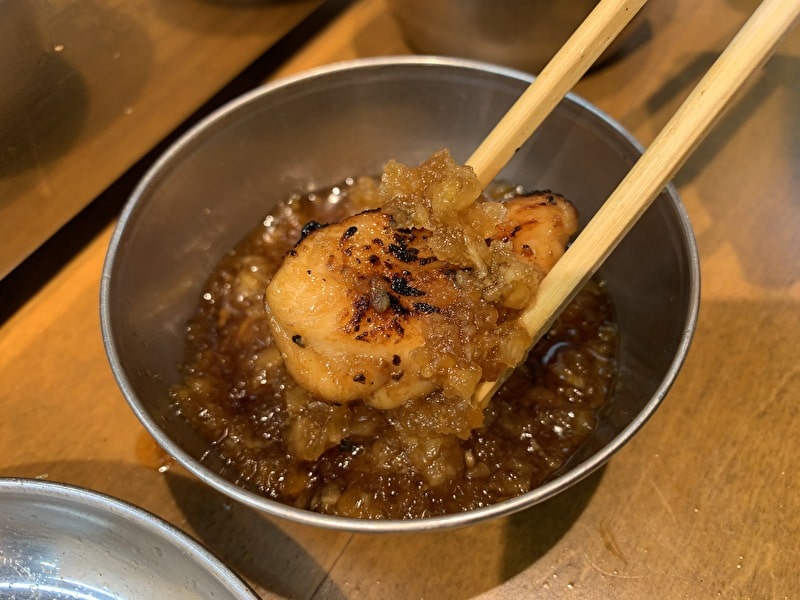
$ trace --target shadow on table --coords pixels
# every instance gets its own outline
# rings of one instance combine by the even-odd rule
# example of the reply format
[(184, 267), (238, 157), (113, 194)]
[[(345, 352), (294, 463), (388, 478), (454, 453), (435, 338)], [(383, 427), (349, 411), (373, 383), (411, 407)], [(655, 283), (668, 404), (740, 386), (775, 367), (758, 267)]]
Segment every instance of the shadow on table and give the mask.
[(36, 4), (37, 10), (31, 12), (32, 34), (38, 38), (30, 42), (28, 64), (19, 65), (17, 87), (0, 90), (0, 179), (26, 171), (41, 171), (77, 144), (90, 140), (126, 115), (126, 107), (133, 106), (151, 73), (153, 58), (152, 42), (147, 32), (124, 12), (111, 9), (98, 2), (93, 0), (58, 8)]
[(570, 489), (555, 497), (518, 514), (511, 516), (508, 520), (507, 529), (509, 533), (505, 547), (502, 576), (504, 580), (509, 579), (526, 569), (530, 565), (542, 558), (567, 533), (583, 512), (594, 494), (602, 478), (604, 467)]
[[(676, 176), (676, 184), (682, 189), (695, 184), (701, 189), (713, 185), (715, 193), (703, 196), (702, 205), (714, 226), (698, 234), (698, 239), (708, 255), (726, 244), (733, 244), (745, 277), (756, 286), (781, 287), (788, 281), (795, 283), (800, 280), (800, 269), (790, 261), (765, 268), (764, 256), (779, 256), (796, 244), (796, 233), (800, 225), (797, 196), (789, 194), (790, 201), (771, 206), (770, 210), (754, 210), (753, 202), (730, 202), (731, 198), (757, 198), (761, 194), (780, 187), (785, 182), (764, 180), (777, 174), (773, 161), (800, 156), (798, 137), (792, 134), (800, 129), (800, 111), (791, 109), (800, 103), (800, 58), (779, 53), (772, 57), (738, 96)], [(691, 89), (717, 58), (717, 54), (703, 53), (695, 57), (679, 75), (667, 82), (646, 101), (644, 110), (639, 113), (640, 118), (677, 108), (677, 102)], [(739, 235), (743, 222), (752, 231), (771, 231), (769, 236)], [(774, 149), (749, 153), (749, 147), (763, 148), (759, 143), (766, 137)], [(740, 157), (747, 157), (747, 178), (736, 171), (743, 162)]]
[(602, 478), (603, 469), (555, 497), (514, 515), (458, 529), (410, 534), (352, 534), (318, 528), (286, 521), (273, 520), (260, 512), (231, 500), (193, 478), (180, 475), (171, 470), (164, 476), (170, 492), (192, 531), (233, 569), (257, 587), (281, 597), (317, 597), (335, 600), (368, 596), (393, 598), (422, 597), (442, 600), (468, 598), (492, 589), (519, 574), (546, 555), (572, 527), (592, 498)]
[[(306, 550), (303, 545), (270, 521), (266, 516), (244, 505), (230, 500), (211, 488), (189, 477), (167, 473), (166, 481), (175, 500), (194, 531), (202, 542), (210, 548), (229, 566), (251, 583), (280, 597), (293, 598), (311, 597), (320, 584), (326, 579), (326, 572)], [(337, 536), (343, 535), (335, 532), (321, 532), (315, 538), (315, 542), (331, 547), (335, 545)], [(345, 598), (344, 594), (333, 585), (324, 597), (334, 600)]]
[(89, 93), (85, 81), (69, 62), (54, 53), (42, 55), (37, 79), (24, 88), (12, 91), (10, 97), (0, 101), (0, 179), (28, 170), (41, 169), (70, 149), (83, 130), (89, 109)]
[(434, 598), (441, 600), (457, 600), (474, 597), (494, 589), (523, 572), (546, 555), (571, 528), (589, 503), (602, 477), (602, 470), (554, 498), (508, 518), (496, 519), (465, 528), (426, 533), (377, 535), (354, 534), (332, 569), (332, 576), (323, 582), (316, 594), (320, 597), (336, 597), (335, 582), (347, 583), (347, 597)]

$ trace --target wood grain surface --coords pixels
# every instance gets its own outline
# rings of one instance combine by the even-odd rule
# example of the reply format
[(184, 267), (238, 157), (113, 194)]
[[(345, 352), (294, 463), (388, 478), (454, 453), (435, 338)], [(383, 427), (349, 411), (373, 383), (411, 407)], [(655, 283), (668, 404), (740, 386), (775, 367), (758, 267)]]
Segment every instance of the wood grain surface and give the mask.
[(0, 53), (0, 193), (0, 278), (8, 273), (178, 125), (319, 6), (322, 0), (275, 2), (177, 0), (156, 3), (139, 0), (11, 0), (0, 5)]
[[(170, 521), (208, 546), (265, 598), (735, 598), (800, 598), (800, 473), (795, 464), (800, 451), (800, 141), (800, 30), (794, 30), (675, 178), (698, 236), (703, 280), (700, 321), (688, 359), (662, 407), (640, 433), (599, 472), (558, 497), (512, 517), (445, 533), (382, 537), (323, 531), (264, 517), (202, 485), (158, 449), (126, 405), (106, 362), (98, 322), (98, 286), (110, 225), (84, 245), (1, 325), (0, 345), (0, 475), (35, 477), (85, 486), (139, 505)], [(622, 56), (585, 76), (575, 90), (618, 120), (645, 144), (650, 142), (757, 4), (747, 0), (651, 0), (652, 8), (636, 42)], [(275, 77), (342, 59), (409, 52), (382, 0), (360, 0), (284, 62)]]

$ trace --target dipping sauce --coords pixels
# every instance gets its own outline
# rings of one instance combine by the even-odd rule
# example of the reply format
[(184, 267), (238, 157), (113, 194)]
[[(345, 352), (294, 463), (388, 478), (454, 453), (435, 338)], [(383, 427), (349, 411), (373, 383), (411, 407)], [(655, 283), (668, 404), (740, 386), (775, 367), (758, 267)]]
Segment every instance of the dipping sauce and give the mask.
[[(384, 519), (421, 518), (470, 510), (499, 502), (531, 490), (554, 476), (593, 432), (609, 399), (614, 378), (617, 335), (611, 302), (602, 282), (594, 279), (580, 293), (483, 411), (483, 423), (467, 437), (433, 431), (431, 423), (444, 409), (418, 400), (385, 411), (358, 400), (339, 405), (313, 399), (293, 381), (272, 338), (264, 307), (264, 291), (285, 256), (296, 244), (306, 223), (333, 223), (363, 209), (362, 196), (374, 188), (374, 181), (347, 181), (340, 186), (306, 195), (294, 194), (276, 207), (258, 227), (220, 261), (204, 289), (197, 311), (188, 324), (182, 383), (172, 389), (172, 399), (176, 408), (209, 443), (209, 449), (238, 474), (238, 483), (282, 503), (317, 512), (355, 518)], [(509, 199), (518, 193), (515, 188), (498, 186), (493, 195)]]

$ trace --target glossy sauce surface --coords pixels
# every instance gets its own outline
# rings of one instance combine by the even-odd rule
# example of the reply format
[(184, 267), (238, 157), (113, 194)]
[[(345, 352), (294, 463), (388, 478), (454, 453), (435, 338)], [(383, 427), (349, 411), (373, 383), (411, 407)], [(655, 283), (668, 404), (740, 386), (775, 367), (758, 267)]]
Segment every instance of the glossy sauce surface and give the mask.
[[(415, 400), (393, 410), (380, 410), (358, 400), (341, 406), (311, 399), (288, 375), (272, 338), (264, 310), (264, 289), (308, 222), (335, 222), (359, 209), (350, 202), (361, 186), (350, 181), (338, 187), (304, 196), (295, 194), (276, 207), (251, 234), (221, 260), (205, 287), (197, 310), (187, 327), (187, 351), (182, 383), (171, 392), (177, 410), (208, 440), (210, 451), (219, 454), (239, 475), (240, 482), (277, 501), (310, 510), (350, 517), (384, 519), (420, 518), (478, 508), (522, 494), (551, 478), (590, 436), (608, 400), (614, 377), (617, 336), (611, 303), (601, 282), (591, 281), (484, 410), (484, 422), (466, 439), (450, 433), (437, 433), (432, 426), (447, 408), (425, 400)], [(502, 193), (513, 197), (513, 188), (503, 188)]]

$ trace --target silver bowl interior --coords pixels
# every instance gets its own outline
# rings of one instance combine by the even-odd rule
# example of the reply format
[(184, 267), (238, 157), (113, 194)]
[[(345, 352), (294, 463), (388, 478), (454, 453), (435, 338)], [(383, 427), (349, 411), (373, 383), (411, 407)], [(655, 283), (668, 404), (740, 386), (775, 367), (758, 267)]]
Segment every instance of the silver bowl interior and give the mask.
[(239, 578), (199, 544), (172, 526), (146, 512), (104, 495), (68, 485), (36, 480), (0, 479), (0, 504), (3, 508), (0, 523), (0, 598), (38, 598), (45, 600), (81, 598), (112, 599), (134, 598), (251, 599), (258, 598)]
[[(202, 480), (234, 498), (272, 514), (316, 525), (362, 531), (409, 531), (461, 525), (519, 510), (556, 494), (598, 468), (636, 432), (657, 408), (678, 372), (695, 327), (699, 290), (699, 269), (694, 237), (687, 216), (673, 187), (666, 188), (601, 269), (615, 303), (621, 335), (619, 374), (612, 406), (595, 435), (557, 478), (521, 497), (479, 511), (416, 521), (363, 521), (324, 516), (280, 505), (231, 482), (237, 475), (227, 472), (212, 454), (200, 462), (209, 446), (171, 410), (166, 389), (177, 381), (185, 324), (197, 304), (201, 287), (220, 257), (260, 221), (274, 203), (294, 190), (309, 190), (339, 183), (350, 175), (378, 174), (390, 157), (414, 165), (444, 146), (463, 162), (530, 82), (524, 73), (456, 58), (410, 57), (363, 60), (323, 68), (255, 90), (212, 115), (173, 146), (143, 179), (122, 214), (108, 252), (101, 285), (101, 314), (104, 339), (111, 366), (130, 406), (160, 445)], [(500, 178), (533, 189), (552, 189), (572, 200), (585, 223), (634, 163), (642, 149), (619, 125), (580, 98), (569, 95), (501, 172)]]

